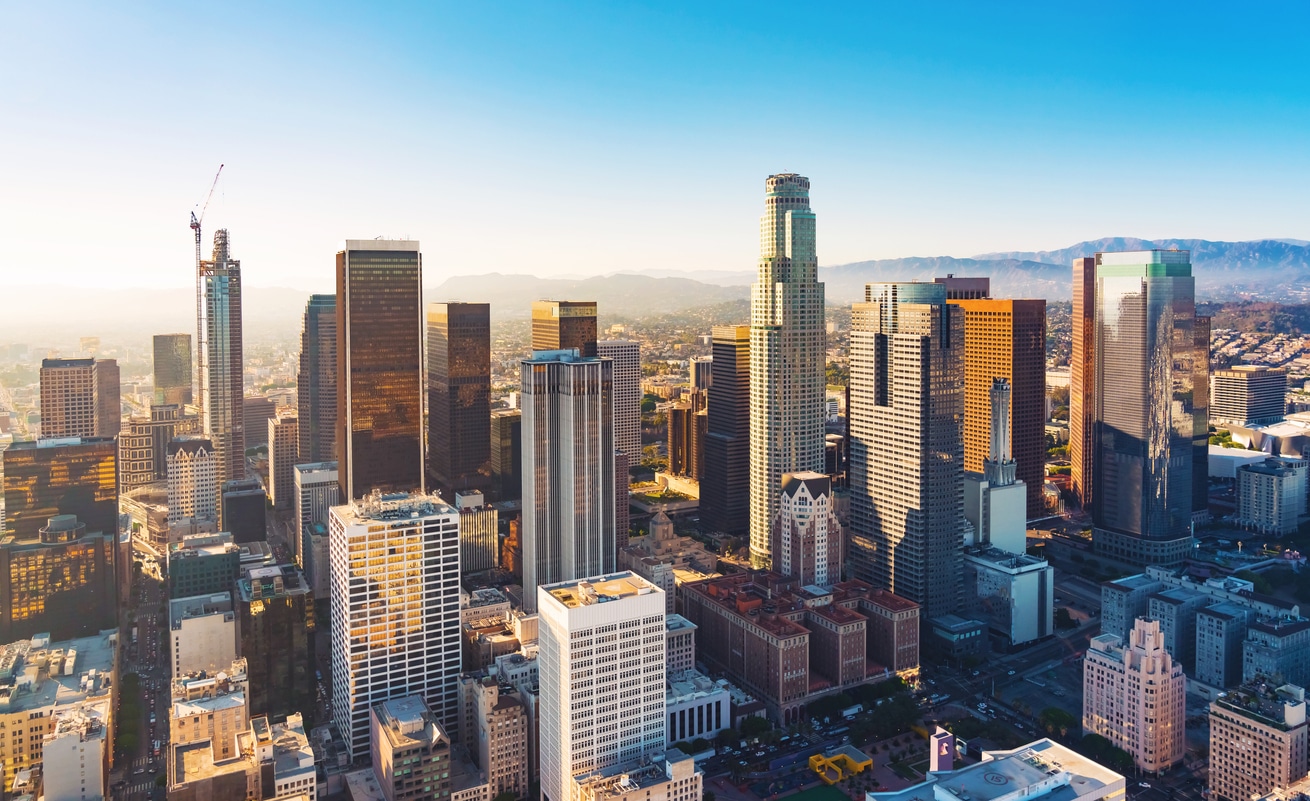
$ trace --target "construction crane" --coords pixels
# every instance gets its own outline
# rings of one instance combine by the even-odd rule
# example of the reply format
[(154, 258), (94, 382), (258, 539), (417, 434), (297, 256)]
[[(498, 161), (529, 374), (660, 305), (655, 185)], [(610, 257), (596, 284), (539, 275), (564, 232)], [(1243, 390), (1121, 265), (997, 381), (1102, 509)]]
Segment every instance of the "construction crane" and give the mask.
[(195, 238), (196, 260), (197, 271), (201, 261), (201, 227), (204, 217), (222, 171), (224, 165), (220, 164), (208, 194), (198, 218), (194, 210), (191, 213), (190, 227), (194, 232)]

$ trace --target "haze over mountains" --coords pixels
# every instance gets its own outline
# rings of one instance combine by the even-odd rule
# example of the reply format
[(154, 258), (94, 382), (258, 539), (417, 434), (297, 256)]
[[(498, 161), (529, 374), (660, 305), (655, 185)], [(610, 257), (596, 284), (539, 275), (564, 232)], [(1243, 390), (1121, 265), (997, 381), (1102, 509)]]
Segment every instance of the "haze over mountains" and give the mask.
[[(1306, 302), (1310, 277), (1310, 244), (1306, 240), (1284, 239), (1231, 242), (1184, 239), (1147, 240), (1117, 237), (1083, 242), (1061, 250), (990, 253), (968, 258), (941, 256), (874, 260), (820, 267), (828, 303), (842, 305), (862, 300), (866, 282), (896, 280), (928, 280), (947, 274), (990, 277), (996, 297), (1044, 297), (1053, 301), (1070, 299), (1071, 259), (1100, 251), (1175, 248), (1191, 250), (1200, 299), (1222, 301), (1254, 298), (1274, 302)], [(603, 315), (638, 317), (650, 312), (672, 312), (746, 299), (756, 271), (749, 267), (739, 271), (662, 271), (639, 274), (621, 272), (586, 278), (547, 278), (509, 274), (453, 276), (425, 287), (425, 300), (491, 300), (494, 317), (526, 317), (532, 300), (545, 297), (597, 300)], [(191, 289), (82, 289), (45, 285), (13, 288), (41, 303), (12, 304), (0, 319), (0, 341), (59, 341), (80, 335), (137, 336), (176, 331), (194, 331), (194, 295)], [(284, 339), (297, 334), (308, 290), (247, 286), (245, 294), (246, 337), (251, 341)], [(247, 273), (255, 273), (253, 262), (247, 264)]]

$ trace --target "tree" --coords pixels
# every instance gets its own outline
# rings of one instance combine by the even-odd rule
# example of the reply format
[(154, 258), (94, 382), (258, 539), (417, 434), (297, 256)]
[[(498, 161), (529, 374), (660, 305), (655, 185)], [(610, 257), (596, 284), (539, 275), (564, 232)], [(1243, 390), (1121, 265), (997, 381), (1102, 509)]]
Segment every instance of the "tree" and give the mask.
[(730, 744), (740, 739), (740, 735), (738, 731), (731, 726), (720, 731), (716, 737), (717, 742), (722, 745)]
[(741, 732), (742, 736), (748, 738), (753, 737), (757, 737), (767, 732), (771, 729), (771, 725), (766, 718), (757, 716), (751, 716), (744, 719), (741, 724)]
[(1069, 610), (1065, 607), (1059, 607), (1055, 610), (1054, 617), (1054, 623), (1057, 628), (1062, 629), (1068, 629), (1075, 628), (1078, 624), (1073, 620)]
[(1078, 748), (1084, 755), (1105, 766), (1117, 772), (1124, 774), (1132, 774), (1134, 763), (1132, 756), (1122, 749), (1116, 747), (1107, 739), (1102, 736), (1094, 734), (1086, 734), (1082, 739)]
[(512, 792), (507, 791), (501, 793), (494, 798), (493, 801), (516, 801), (516, 795)]
[(1058, 732), (1060, 736), (1067, 736), (1068, 732), (1078, 725), (1078, 720), (1070, 713), (1058, 707), (1047, 707), (1038, 715), (1038, 722), (1050, 735)]

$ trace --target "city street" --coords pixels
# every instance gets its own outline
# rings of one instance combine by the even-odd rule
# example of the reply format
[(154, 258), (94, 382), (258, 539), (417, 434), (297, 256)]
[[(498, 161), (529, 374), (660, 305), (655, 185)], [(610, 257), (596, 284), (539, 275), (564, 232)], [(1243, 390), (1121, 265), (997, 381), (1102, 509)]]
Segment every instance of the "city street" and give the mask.
[[(110, 777), (111, 797), (125, 801), (142, 801), (165, 798), (165, 789), (157, 784), (158, 777), (166, 775), (164, 758), (168, 736), (168, 712), (170, 705), (170, 668), (168, 664), (167, 615), (163, 610), (167, 596), (154, 561), (147, 556), (143, 561), (143, 568), (136, 576), (132, 597), (126, 601), (124, 614), (135, 621), (125, 625), (124, 646), (121, 650), (120, 683), (128, 674), (137, 674), (140, 685), (141, 701), (138, 746), (132, 754), (117, 761)], [(133, 627), (137, 635), (133, 643)]]

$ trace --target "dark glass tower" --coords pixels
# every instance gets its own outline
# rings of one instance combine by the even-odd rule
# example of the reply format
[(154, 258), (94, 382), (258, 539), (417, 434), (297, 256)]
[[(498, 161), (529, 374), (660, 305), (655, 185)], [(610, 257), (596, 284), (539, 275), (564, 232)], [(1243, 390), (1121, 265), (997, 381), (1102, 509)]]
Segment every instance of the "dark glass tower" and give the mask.
[(491, 447), (490, 462), (495, 500), (502, 501), (519, 500), (521, 495), (521, 411), (517, 409), (499, 409), (491, 413), (490, 443)]
[(343, 503), (364, 497), (372, 491), (408, 492), (424, 488), (422, 352), (421, 259), (417, 240), (347, 240), (345, 249), (337, 254), (337, 376), (339, 476)]
[(595, 302), (542, 300), (532, 303), (532, 350), (539, 351), (577, 349), (582, 357), (597, 356), (597, 307)]
[(75, 515), (86, 527), (87, 531), (117, 535), (117, 445), (113, 437), (95, 437), (15, 442), (4, 453), (4, 490), (7, 532), (20, 539), (38, 539), (41, 528), (57, 515)]
[(335, 295), (315, 294), (310, 297), (304, 313), (298, 374), (298, 399), (299, 439), (297, 463), (314, 463), (334, 460), (337, 431), (337, 328)]
[(114, 556), (114, 538), (111, 532), (91, 531), (73, 515), (60, 515), (48, 520), (35, 539), (0, 538), (0, 637), (9, 642), (47, 632), (59, 640), (93, 635), (104, 629), (116, 628)]
[(1206, 470), (1208, 413), (1208, 318), (1197, 316), (1189, 251), (1150, 251), (1096, 254), (1092, 480), (1093, 541), (1097, 554), (1139, 565), (1171, 565), (1180, 563), (1190, 552), (1194, 494)]
[(193, 404), (191, 335), (185, 333), (153, 335), (153, 361), (154, 405), (174, 404), (181, 406)]
[(708, 391), (707, 430), (704, 442), (704, 474), (701, 480), (701, 513), (703, 521), (714, 530), (743, 535), (749, 527), (750, 326), (713, 326), (711, 374)]
[(468, 490), (487, 491), (490, 487), (490, 328), (489, 303), (430, 303), (427, 313), (428, 470), (429, 480), (445, 500), (453, 503), (455, 493)]

